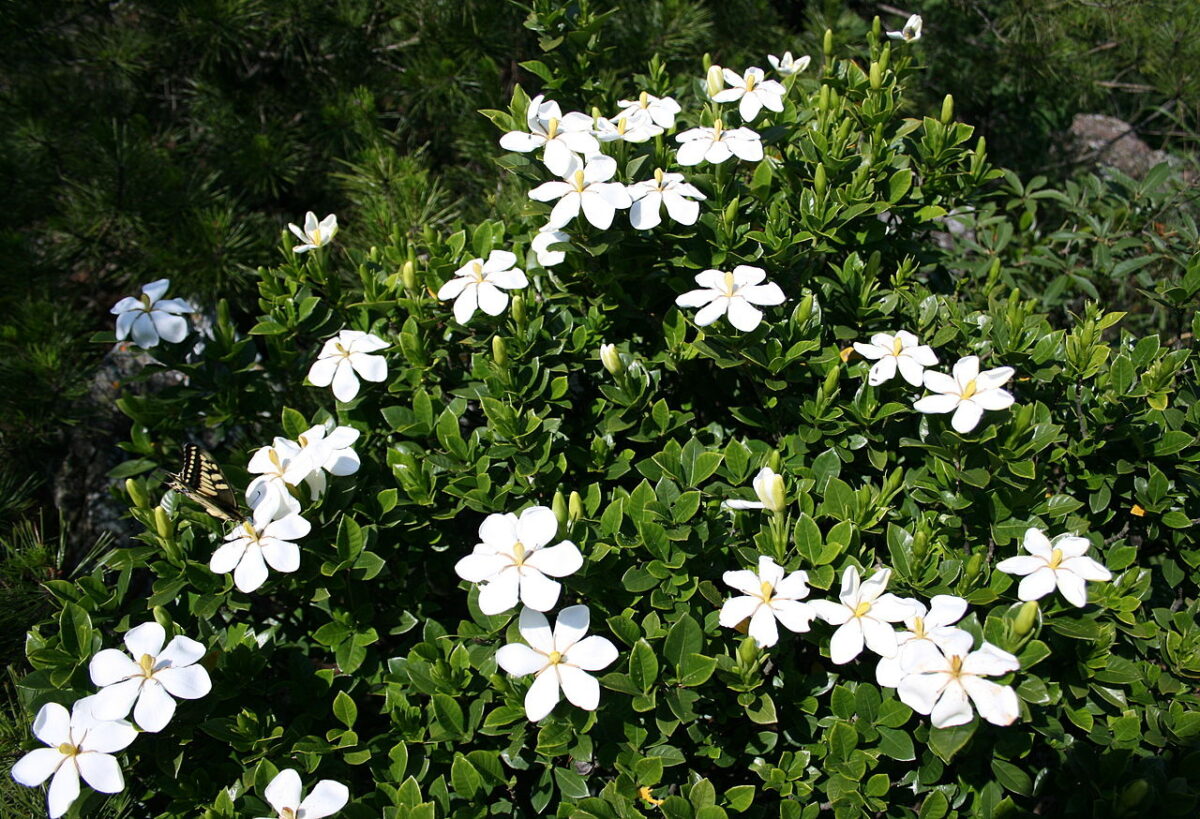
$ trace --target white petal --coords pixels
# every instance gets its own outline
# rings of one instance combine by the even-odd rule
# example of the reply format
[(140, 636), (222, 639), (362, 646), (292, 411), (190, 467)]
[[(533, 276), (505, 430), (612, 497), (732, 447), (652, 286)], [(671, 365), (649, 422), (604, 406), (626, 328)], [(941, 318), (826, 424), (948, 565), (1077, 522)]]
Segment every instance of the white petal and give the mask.
[(726, 600), (719, 613), (719, 624), (723, 627), (734, 627), (752, 616), (762, 604), (761, 598), (749, 596), (738, 596)]
[(338, 366), (343, 359), (340, 357), (335, 358), (332, 357), (319, 359), (313, 363), (307, 375), (308, 380), (313, 386), (320, 387), (328, 387), (331, 383)]
[(513, 532), (515, 539), (521, 541), (527, 548), (534, 549), (540, 548), (551, 541), (555, 537), (558, 527), (557, 519), (550, 508), (542, 506), (536, 506), (525, 509), (515, 521)]
[(222, 574), (233, 571), (241, 560), (244, 554), (249, 541), (245, 538), (225, 543), (214, 552), (210, 560), (210, 570), (215, 573)]
[[(762, 145), (758, 139), (730, 138), (718, 144), (727, 146), (730, 151), (740, 159), (749, 162), (757, 162), (762, 160), (764, 155)], [(710, 154), (710, 161), (714, 162), (723, 161), (724, 157), (720, 160), (713, 160)]]
[(141, 312), (135, 319), (131, 327), (131, 331), (134, 342), (139, 346), (146, 349), (156, 346), (159, 342), (159, 337), (154, 323), (149, 313)]
[(972, 397), (972, 401), (978, 404), (982, 409), (995, 411), (1005, 409), (1011, 406), (1014, 402), (1014, 397), (1004, 389), (997, 389), (980, 390)]
[(719, 296), (698, 311), (694, 319), (697, 325), (702, 327), (710, 325), (727, 312), (730, 304), (730, 299), (724, 296)]
[(480, 586), (479, 601), (480, 610), (485, 614), (491, 616), (499, 614), (514, 608), (519, 600), (519, 591), (521, 578), (516, 568), (510, 568), (501, 572), (490, 580)]
[(912, 357), (902, 355), (891, 359), (883, 359), (886, 360), (894, 360), (898, 366), (902, 377), (911, 385), (920, 388), (923, 384), (924, 367)]
[(971, 721), (973, 717), (973, 712), (965, 690), (958, 684), (952, 683), (947, 685), (930, 714), (932, 726), (939, 728), (945, 728), (965, 724)]
[(534, 569), (526, 569), (521, 573), (519, 588), (521, 602), (532, 609), (543, 612), (548, 611), (556, 605), (561, 591), (561, 584), (548, 578), (540, 572)]
[(548, 668), (536, 677), (526, 694), (524, 701), (527, 717), (530, 721), (537, 722), (550, 713), (559, 700), (559, 679), (554, 668)]
[(962, 684), (977, 708), (981, 717), (993, 724), (1001, 726), (1009, 725), (1017, 719), (1020, 713), (1018, 698), (1014, 690), (1007, 686), (1003, 686), (975, 677), (966, 676), (962, 678)]
[(859, 618), (851, 618), (837, 629), (830, 640), (830, 657), (832, 662), (836, 664), (844, 664), (857, 657), (862, 651), (864, 644), (864, 637), (861, 623)]
[(553, 632), (553, 638), (555, 649), (561, 653), (565, 653), (586, 634), (590, 623), (590, 611), (586, 605), (575, 605), (563, 609), (558, 616)]
[(516, 677), (525, 676), (536, 673), (542, 669), (547, 663), (547, 657), (535, 651), (527, 645), (519, 643), (512, 643), (502, 646), (496, 653), (495, 658), (499, 667), (509, 674)]
[(1024, 601), (1030, 601), (1039, 599), (1053, 592), (1057, 586), (1056, 573), (1046, 565), (1025, 577), (1020, 583), (1018, 589), (1018, 598)]
[(35, 787), (40, 785), (56, 771), (59, 765), (67, 758), (56, 748), (37, 748), (25, 754), (11, 769), (11, 777), (20, 784), (29, 787)]
[[(89, 752), (114, 753), (128, 747), (138, 736), (137, 730), (129, 723), (123, 720), (109, 721), (95, 719), (91, 725), (86, 729), (86, 734), (79, 744), (81, 749)], [(83, 699), (75, 702), (75, 709), (81, 708), (79, 704)], [(94, 700), (94, 697), (88, 697), (83, 700)], [(76, 734), (80, 733), (76, 728)]]
[(979, 372), (979, 360), (977, 356), (968, 356), (958, 360), (952, 368), (953, 376), (960, 388), (964, 387), (978, 376)]
[(150, 678), (142, 687), (141, 693), (134, 708), (133, 717), (138, 726), (147, 732), (159, 732), (167, 725), (174, 714), (176, 707), (175, 701), (158, 682)]
[(905, 677), (900, 661), (899, 655), (892, 657), (881, 657), (876, 666), (876, 680), (879, 685), (891, 688), (897, 688), (900, 682)]
[(698, 140), (686, 142), (680, 146), (677, 151), (676, 160), (678, 164), (685, 167), (696, 165), (705, 160), (705, 156), (712, 143), (711, 139), (705, 140)]
[(1010, 574), (1022, 576), (1031, 574), (1039, 569), (1047, 567), (1047, 561), (1039, 557), (1023, 555), (1019, 555), (1000, 561), (995, 568), (999, 571)]
[[(729, 300), (727, 315), (729, 321), (735, 328), (744, 332), (752, 332), (762, 320), (763, 313), (742, 297), (734, 297)], [(697, 318), (697, 324), (700, 324), (698, 313)]]
[(262, 555), (261, 548), (256, 545), (251, 545), (246, 550), (241, 560), (234, 571), (234, 578), (235, 586), (244, 593), (255, 591), (265, 582), (269, 574)]
[(662, 194), (655, 191), (647, 194), (642, 198), (632, 204), (630, 212), (630, 223), (633, 228), (639, 230), (649, 230), (661, 224), (661, 214)]
[(953, 595), (935, 595), (931, 600), (929, 612), (925, 617), (926, 627), (933, 627), (948, 626), (959, 621), (964, 615), (968, 607), (967, 600)]
[(188, 323), (185, 318), (158, 310), (154, 310), (149, 314), (158, 334), (162, 339), (172, 343), (179, 343), (188, 333)]
[(49, 819), (57, 819), (64, 814), (79, 795), (79, 780), (77, 767), (73, 762), (69, 761), (59, 767), (52, 780), (48, 793)]
[(499, 574), (502, 569), (509, 564), (508, 559), (502, 556), (490, 553), (483, 553), (478, 551), (459, 560), (455, 566), (455, 572), (462, 579), (475, 584), (489, 579)]
[(208, 672), (200, 665), (164, 669), (156, 673), (154, 677), (170, 695), (178, 698), (192, 700), (206, 696), (211, 690), (212, 685)]
[(299, 774), (293, 769), (289, 768), (279, 772), (264, 789), (263, 796), (277, 813), (282, 814), (285, 809), (289, 809), (294, 812), (299, 806), (301, 797), (301, 780)]
[(948, 396), (952, 396), (957, 400), (961, 398), (961, 391), (957, 381), (949, 375), (935, 371), (926, 371), (924, 374), (924, 383), (927, 388), (933, 392)]
[(758, 607), (750, 619), (748, 632), (755, 640), (759, 647), (765, 648), (775, 645), (778, 640), (778, 631), (774, 614), (769, 606), (764, 605)]
[(1042, 558), (1044, 562), (1048, 563), (1052, 558), (1053, 547), (1049, 540), (1042, 531), (1034, 527), (1031, 527), (1026, 530), (1022, 543), (1023, 548), (1032, 555)]
[(699, 213), (699, 203), (674, 193), (669, 192), (662, 197), (668, 213), (675, 222), (684, 225), (692, 225), (696, 223)]
[(479, 307), (488, 315), (497, 316), (504, 312), (509, 302), (508, 295), (491, 283), (485, 281), (478, 285), (476, 293)]
[(771, 606), (776, 618), (790, 631), (799, 633), (809, 631), (811, 622), (816, 615), (815, 611), (807, 604), (792, 600), (773, 600)]
[(563, 693), (572, 704), (584, 710), (593, 711), (598, 707), (600, 689), (598, 681), (582, 669), (563, 664), (557, 668)]
[(990, 369), (979, 374), (976, 378), (976, 384), (978, 389), (982, 391), (995, 389), (1006, 383), (1012, 378), (1015, 373), (1014, 368), (1006, 366)]
[(520, 634), (533, 649), (547, 655), (555, 650), (553, 635), (547, 619), (541, 612), (526, 608), (521, 611), (518, 622)]
[(93, 683), (98, 686), (108, 686), (140, 673), (140, 666), (125, 653), (116, 649), (104, 649), (93, 656), (89, 664), (89, 673)]
[(965, 675), (999, 676), (1019, 670), (1019, 661), (1014, 655), (986, 642), (979, 649), (965, 656), (962, 663), (962, 670)]
[(207, 650), (203, 644), (182, 635), (178, 635), (171, 640), (166, 647), (156, 658), (155, 667), (159, 668), (168, 667), (179, 667), (194, 664), (204, 656)]
[(351, 364), (360, 377), (369, 382), (377, 383), (386, 379), (387, 373), (387, 360), (384, 356), (365, 354), (355, 354), (350, 357)]
[(739, 104), (739, 112), (744, 122), (751, 122), (756, 118), (762, 107), (762, 102), (757, 94), (753, 93), (743, 95)]
[(1061, 563), (1061, 570), (1074, 574), (1087, 581), (1100, 582), (1112, 580), (1111, 572), (1104, 566), (1091, 558), (1082, 556), (1068, 558)]
[(1080, 607), (1087, 606), (1087, 598), (1086, 581), (1081, 577), (1068, 571), (1059, 570), (1055, 572), (1058, 589), (1071, 604)]
[(870, 369), (868, 379), (868, 383), (872, 386), (877, 386), (889, 380), (895, 375), (897, 360), (895, 356), (888, 355), (879, 359)]
[(512, 131), (503, 135), (499, 142), (500, 146), (506, 150), (524, 153), (534, 150), (546, 143), (545, 136), (531, 134), (522, 132)]
[(981, 418), (983, 411), (982, 407), (973, 400), (963, 400), (958, 405), (951, 420), (951, 425), (954, 430), (962, 434), (968, 433), (976, 427)]
[(469, 284), (473, 282), (473, 279), (462, 276), (456, 276), (448, 280), (440, 287), (436, 294), (438, 299), (443, 301), (458, 298)]
[(695, 289), (679, 295), (675, 300), (675, 304), (680, 307), (702, 307), (708, 304), (721, 295), (718, 291), (710, 289)]
[(110, 754), (90, 752), (77, 755), (76, 760), (82, 778), (95, 790), (102, 793), (116, 793), (124, 790), (124, 783), (123, 776), (116, 758)]
[(139, 696), (146, 677), (139, 676), (106, 686), (96, 694), (92, 706), (95, 717), (100, 720), (116, 720), (126, 718)]
[(775, 597), (784, 599), (797, 600), (804, 598), (808, 595), (807, 573), (803, 571), (796, 571), (789, 574), (775, 585)]
[(562, 577), (570, 575), (579, 570), (583, 564), (583, 558), (577, 547), (571, 541), (564, 541), (552, 547), (539, 549), (528, 556), (524, 564), (552, 577)]
[(878, 620), (895, 623), (903, 621), (913, 616), (917, 616), (917, 612), (923, 607), (918, 601), (900, 598), (890, 593), (881, 596), (873, 602), (870, 612), (870, 616)]
[(871, 617), (863, 617), (859, 619), (864, 640), (866, 644), (872, 651), (881, 656), (886, 657), (897, 656), (898, 646), (894, 628), (886, 623)]
[(352, 400), (357, 394), (359, 390), (359, 382), (353, 367), (348, 360), (343, 359), (338, 364), (332, 382), (332, 391), (337, 400), (346, 403)]
[(588, 221), (594, 226), (600, 229), (606, 229), (611, 226), (615, 213), (614, 205), (603, 196), (595, 192), (591, 192), (580, 197), (583, 211)]
[(299, 816), (305, 819), (321, 819), (335, 813), (345, 806), (349, 799), (349, 792), (347, 786), (335, 780), (320, 780), (301, 804)]
[(814, 600), (807, 603), (816, 613), (818, 617), (827, 623), (840, 626), (848, 621), (852, 615), (851, 611), (842, 603), (826, 600)]
[(910, 673), (902, 678), (897, 687), (897, 693), (901, 701), (917, 712), (923, 714), (930, 714), (937, 702), (949, 679), (948, 675), (939, 673), (930, 674)]
[[(117, 317), (115, 328), (115, 334), (118, 341), (123, 340), (128, 336), (133, 324), (138, 316), (138, 312), (122, 312)], [(119, 302), (118, 306), (113, 308), (113, 313), (118, 312)], [(135, 306), (138, 303), (134, 301)]]
[(598, 671), (608, 666), (618, 658), (617, 648), (607, 639), (601, 636), (593, 635), (576, 642), (570, 649), (567, 655), (567, 659), (570, 663), (588, 671)]

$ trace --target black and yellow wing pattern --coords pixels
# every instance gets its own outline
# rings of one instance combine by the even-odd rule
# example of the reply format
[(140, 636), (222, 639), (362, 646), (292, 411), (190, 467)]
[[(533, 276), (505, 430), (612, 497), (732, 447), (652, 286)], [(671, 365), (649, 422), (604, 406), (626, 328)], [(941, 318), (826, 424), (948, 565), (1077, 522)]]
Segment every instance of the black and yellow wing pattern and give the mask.
[(235, 493), (226, 480), (220, 468), (212, 458), (197, 445), (189, 443), (184, 445), (184, 460), (179, 473), (171, 475), (170, 486), (198, 503), (211, 515), (220, 519), (238, 522), (246, 518)]

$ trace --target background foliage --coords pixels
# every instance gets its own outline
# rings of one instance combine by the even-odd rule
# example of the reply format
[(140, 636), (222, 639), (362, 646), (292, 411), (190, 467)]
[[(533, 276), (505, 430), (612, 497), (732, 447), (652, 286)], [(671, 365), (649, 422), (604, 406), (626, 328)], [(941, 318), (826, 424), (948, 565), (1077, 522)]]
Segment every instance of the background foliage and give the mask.
[[(1195, 802), (1197, 632), (1195, 308), (1200, 276), (1189, 190), (1166, 165), (1139, 181), (1115, 173), (1031, 176), (1033, 148), (1080, 107), (1106, 101), (1133, 119), (1172, 116), (1171, 140), (1190, 141), (1194, 90), (1158, 66), (1180, 64), (1185, 15), (1144, 18), (1124, 7), (994, 5), (928, 4), (925, 40), (894, 55), (885, 87), (873, 90), (864, 71), (869, 17), (839, 5), (661, 2), (606, 6), (346, 2), (330, 6), (244, 2), (6, 4), (1, 166), (12, 195), (4, 236), (3, 427), (5, 633), (32, 632), (18, 692), (25, 708), (87, 691), (86, 658), (150, 614), (213, 646), (215, 692), (127, 753), (130, 793), (104, 805), (113, 815), (234, 815), (289, 761), (351, 783), (351, 816), (554, 812), (636, 816), (638, 786), (667, 797), (664, 814), (851, 815), (1188, 814)], [(429, 294), (468, 257), (525, 243), (542, 219), (524, 193), (544, 177), (526, 157), (502, 156), (496, 125), (475, 111), (505, 107), (516, 82), (588, 112), (645, 90), (676, 95), (696, 117), (700, 55), (740, 68), (788, 48), (820, 62), (824, 26), (835, 29), (833, 59), (801, 76), (787, 113), (766, 136), (781, 164), (689, 174), (711, 196), (695, 231), (583, 231), (567, 265), (536, 273), (525, 317), (456, 328)], [(785, 642), (764, 659), (715, 626), (722, 571), (752, 564), (757, 520), (729, 517), (716, 502), (744, 485), (775, 449), (794, 497), (791, 562), (826, 588), (846, 563), (891, 565), (904, 592), (961, 594), (972, 600), (976, 630), (1024, 659), (1015, 682), (1029, 712), (1016, 727), (941, 735), (878, 687), (866, 665), (838, 676), (820, 656), (827, 633)], [(389, 382), (336, 414), (362, 430), (363, 472), (337, 483), (315, 512), (301, 572), (247, 597), (206, 569), (215, 524), (181, 509), (164, 525), (152, 511), (183, 440), (205, 442), (241, 486), (251, 450), (329, 416), (331, 396), (300, 384), (319, 343), (345, 324), (395, 341)], [(604, 681), (600, 721), (564, 707), (536, 728), (519, 711), (523, 686), (497, 673), (491, 655), (510, 623), (473, 608), (450, 571), (486, 513), (551, 501), (558, 488), (580, 492), (584, 513), (568, 530), (588, 562), (566, 585), (623, 653)], [(1018, 369), (1017, 408), (986, 422), (969, 442), (910, 412), (894, 385), (875, 391), (838, 354), (850, 341), (904, 326), (936, 346), (944, 361), (972, 353)], [(1010, 579), (989, 570), (1028, 524), (1085, 533), (1117, 577), (1085, 612), (1049, 609), (1035, 634), (1012, 633)], [(216, 307), (205, 352), (156, 350), (161, 365), (120, 365), (122, 423), (107, 418), (98, 385), (113, 378), (88, 332), (110, 328), (107, 307), (138, 285), (169, 274), (178, 293)], [(96, 455), (118, 485), (133, 475), (132, 539), (112, 551), (38, 513), (37, 502), (62, 495), (71, 424), (125, 432), (130, 440)], [(792, 297), (751, 339), (695, 331), (670, 304), (697, 269), (760, 264)], [(337, 212), (344, 229), (321, 262), (292, 256), (278, 230), (308, 209)], [(616, 384), (595, 356), (605, 340), (642, 362), (644, 374)], [(28, 739), (20, 710), (0, 732), (10, 759)], [(1125, 99), (1091, 81), (1112, 75), (1153, 88)], [(947, 90), (980, 132), (938, 115)], [(40, 809), (36, 793), (4, 788), (16, 813)], [(406, 289), (396, 272), (416, 259), (420, 285)], [(627, 181), (650, 173), (630, 152)], [(507, 362), (494, 359), (492, 334), (505, 339)], [(818, 77), (838, 95), (821, 109)]]

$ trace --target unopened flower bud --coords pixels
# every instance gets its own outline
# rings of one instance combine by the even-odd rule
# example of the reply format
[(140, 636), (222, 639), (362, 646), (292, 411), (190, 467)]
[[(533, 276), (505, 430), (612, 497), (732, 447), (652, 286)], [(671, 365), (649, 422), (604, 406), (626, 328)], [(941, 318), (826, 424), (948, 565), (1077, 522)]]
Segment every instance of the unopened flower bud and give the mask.
[(805, 324), (812, 315), (814, 304), (814, 294), (810, 291), (805, 294), (797, 308), (794, 314), (794, 320), (796, 324), (801, 325)]
[(568, 521), (568, 511), (565, 497), (561, 491), (556, 491), (553, 496), (551, 508), (555, 516), (560, 528), (565, 527)]
[(1133, 808), (1142, 803), (1149, 792), (1149, 783), (1144, 779), (1137, 779), (1127, 785), (1120, 796), (1119, 802), (1121, 807), (1127, 809)]
[(1016, 636), (1023, 637), (1031, 632), (1036, 622), (1039, 609), (1038, 601), (1033, 600), (1025, 602), (1019, 610), (1013, 624), (1013, 629)]
[(954, 113), (954, 102), (951, 94), (946, 94), (943, 101), (941, 109), (940, 121), (945, 125), (949, 124), (953, 121)]
[(823, 39), (823, 51), (827, 60), (833, 57), (833, 34), (832, 29), (826, 28)]
[(503, 337), (495, 334), (492, 338), (492, 352), (494, 361), (498, 366), (502, 367), (506, 366), (508, 360), (507, 353), (506, 343)]
[(874, 90), (879, 90), (882, 85), (882, 72), (879, 62), (873, 61), (870, 66), (869, 73), (869, 79), (870, 87)]
[(827, 85), (822, 85), (819, 92), (818, 101), (818, 109), (822, 111), (828, 110), (830, 101), (830, 87)]
[(132, 478), (128, 478), (125, 484), (126, 490), (135, 508), (144, 508), (148, 506), (148, 496), (139, 482)]
[(877, 14), (873, 19), (871, 29), (872, 33), (877, 41), (882, 37), (882, 22), (879, 16)]
[(772, 450), (768, 456), (766, 467), (767, 465), (772, 471), (779, 472), (781, 465), (781, 453), (777, 450)]
[(830, 395), (835, 389), (840, 376), (841, 366), (834, 366), (827, 374), (823, 386), (823, 390), (826, 395)]
[(572, 523), (582, 519), (583, 515), (583, 508), (582, 499), (579, 493), (573, 490), (569, 495), (568, 504), (568, 520)]
[(823, 163), (818, 163), (814, 175), (814, 179), (813, 183), (815, 192), (818, 198), (823, 197), (826, 189), (827, 183), (826, 172)]
[(713, 97), (724, 89), (725, 85), (723, 73), (721, 66), (714, 64), (709, 67), (706, 77), (706, 89), (709, 97)]
[(401, 268), (401, 282), (405, 290), (410, 291), (415, 291), (416, 287), (415, 265), (412, 260), (407, 260)]
[(775, 472), (769, 467), (764, 467), (753, 480), (753, 487), (759, 499), (763, 504), (765, 509), (774, 513), (782, 513), (786, 508), (786, 501), (783, 477)]
[(523, 326), (526, 320), (525, 299), (523, 295), (518, 293), (513, 295), (511, 302), (511, 313), (514, 320), (519, 326)]
[(614, 344), (602, 344), (600, 348), (600, 358), (605, 369), (613, 376), (618, 376), (624, 372), (625, 367), (620, 355)]
[(890, 62), (890, 56), (892, 52), (890, 42), (885, 42), (881, 51), (879, 62), (881, 71), (885, 72), (888, 70)]
[(964, 579), (969, 582), (973, 580), (979, 573), (981, 569), (984, 556), (983, 552), (976, 552), (968, 559), (964, 573)]
[(926, 530), (922, 529), (917, 531), (913, 539), (912, 548), (913, 555), (919, 559), (923, 558), (927, 551), (929, 535)]
[(747, 637), (740, 642), (737, 651), (739, 665), (746, 667), (752, 666), (758, 658), (760, 651), (755, 640), (751, 637)]
[(173, 527), (165, 509), (161, 506), (157, 506), (154, 510), (155, 529), (160, 538), (169, 539), (173, 536)]

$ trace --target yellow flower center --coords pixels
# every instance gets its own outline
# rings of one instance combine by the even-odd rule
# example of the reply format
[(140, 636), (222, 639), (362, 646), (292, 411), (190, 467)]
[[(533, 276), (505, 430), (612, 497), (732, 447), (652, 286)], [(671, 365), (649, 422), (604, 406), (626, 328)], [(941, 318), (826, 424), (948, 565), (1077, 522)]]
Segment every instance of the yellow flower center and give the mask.
[(1051, 558), (1048, 565), (1052, 569), (1058, 569), (1064, 558), (1062, 551), (1058, 548), (1054, 548), (1051, 554)]
[(774, 589), (772, 584), (765, 581), (761, 583), (760, 591), (760, 595), (764, 603), (768, 603), (771, 601)]
[(732, 296), (735, 290), (735, 284), (733, 272), (725, 272), (724, 275), (725, 295)]
[(296, 815), (295, 810), (290, 807), (285, 807), (281, 809), (280, 815), (280, 819), (295, 819)]
[(950, 666), (950, 673), (952, 677), (957, 678), (961, 676), (962, 670), (963, 658), (958, 655), (954, 655), (949, 658)]
[(276, 450), (273, 448), (269, 450), (269, 459), (275, 467), (276, 471), (282, 474), (284, 468), (282, 463)]
[(312, 244), (319, 245), (321, 244), (321, 237), (320, 228), (318, 227), (312, 230), (309, 234), (310, 241)]
[(746, 83), (746, 92), (749, 93), (755, 88), (756, 84), (756, 78), (753, 74), (749, 74), (745, 77)]
[(471, 264), (471, 275), (473, 276), (476, 283), (481, 283), (484, 281), (484, 277), (482, 269), (482, 266), (479, 261), (473, 261)]
[(155, 663), (154, 658), (147, 654), (143, 654), (138, 663), (143, 675), (148, 678), (152, 676)]
[(892, 348), (892, 356), (898, 356), (903, 348), (901, 339), (897, 336), (893, 341)]
[(582, 170), (575, 170), (573, 177), (573, 184), (577, 192), (581, 192), (585, 189), (584, 174)]
[(664, 171), (661, 168), (655, 169), (655, 181), (657, 186), (661, 191), (663, 188)]
[(526, 548), (521, 541), (516, 541), (513, 547), (512, 555), (514, 559), (515, 565), (519, 566), (523, 565), (526, 555)]
[(648, 93), (643, 91), (639, 96), (639, 106), (643, 109), (648, 109), (649, 105), (649, 97)]
[(335, 342), (335, 348), (340, 356), (347, 358), (351, 355), (350, 351), (345, 348), (340, 342)]
[(621, 118), (617, 120), (617, 133), (621, 135), (625, 135), (628, 124), (628, 118)]
[(57, 749), (60, 753), (66, 756), (71, 757), (78, 755), (80, 752), (79, 748), (69, 743), (60, 744)]
[(871, 610), (872, 606), (871, 602), (863, 601), (854, 609), (854, 617), (861, 617), (867, 614)]
[(915, 617), (913, 632), (917, 639), (924, 639), (926, 636), (923, 620), (921, 617)]
[(153, 304), (149, 295), (143, 293), (140, 297), (141, 306), (140, 309), (146, 312), (152, 312)]
[(713, 142), (721, 140), (724, 127), (722, 121), (719, 119), (714, 122), (713, 133)]
[(548, 656), (548, 662), (550, 665), (554, 665), (558, 664), (562, 661), (563, 657), (562, 653), (558, 651), (552, 651)]
[(547, 130), (547, 139), (551, 140), (556, 139), (559, 122), (558, 118), (551, 118), (548, 123)]
[(962, 400), (970, 399), (977, 392), (976, 381), (977, 380), (973, 379), (968, 382), (962, 393)]

